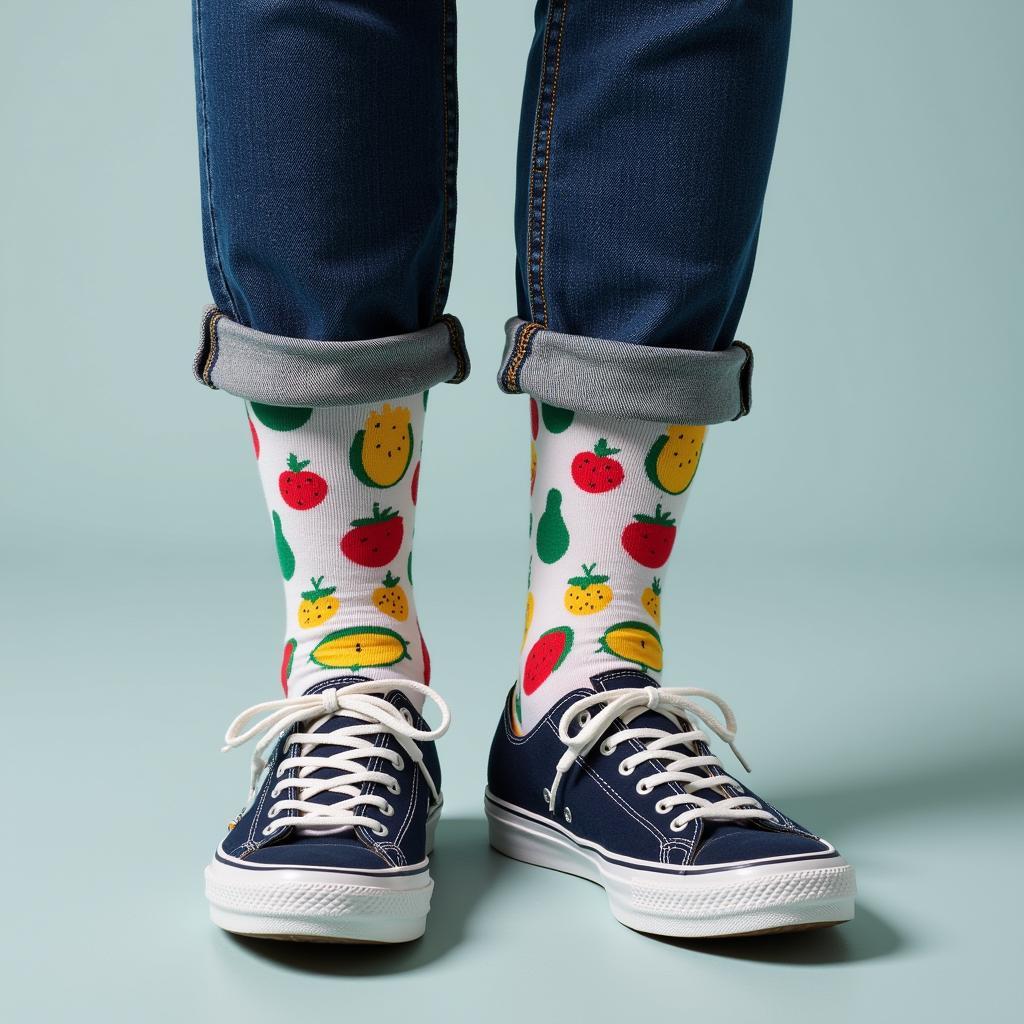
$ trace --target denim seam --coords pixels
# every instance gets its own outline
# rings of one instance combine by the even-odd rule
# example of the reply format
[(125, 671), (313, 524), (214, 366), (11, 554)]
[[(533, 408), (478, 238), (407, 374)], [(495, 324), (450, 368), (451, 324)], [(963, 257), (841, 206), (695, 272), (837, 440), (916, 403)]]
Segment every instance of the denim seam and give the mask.
[(734, 339), (733, 344), (742, 349), (746, 354), (746, 358), (740, 369), (739, 377), (740, 399), (740, 410), (734, 420), (738, 420), (749, 413), (751, 406), (751, 386), (753, 367), (753, 352), (749, 345)]
[(200, 347), (193, 364), (193, 371), (196, 378), (203, 384), (212, 389), (217, 390), (217, 386), (212, 382), (212, 373), (217, 361), (219, 350), (217, 324), (224, 314), (211, 305), (204, 316), (202, 326)]
[(533, 337), (543, 326), (538, 323), (526, 323), (519, 328), (516, 338), (516, 342), (505, 371), (505, 390), (509, 393), (521, 393), (519, 375), (523, 364), (530, 351)]
[(206, 180), (207, 200), (209, 211), (209, 221), (214, 258), (221, 284), (230, 304), (230, 316), (238, 322), (237, 305), (224, 272), (216, 221), (214, 199), (214, 194), (210, 154), (206, 90), (205, 49), (203, 43), (201, 0), (194, 0), (195, 5), (197, 45), (199, 72), (199, 106), (202, 112), (201, 120), (203, 172)]
[(441, 54), (442, 76), (442, 122), (443, 144), (442, 167), (442, 241), (437, 284), (434, 297), (433, 314), (435, 318), (439, 316), (446, 302), (453, 260), (452, 227), (456, 209), (455, 174), (457, 159), (458, 107), (457, 91), (455, 6), (447, 0), (443, 0)]
[(455, 374), (449, 379), (447, 383), (458, 384), (465, 380), (468, 372), (463, 331), (459, 320), (451, 314), (443, 314), (439, 319), (445, 323), (448, 330), (450, 346), (457, 363)]
[[(546, 327), (548, 320), (548, 312), (544, 283), (545, 236), (548, 187), (551, 153), (551, 139), (557, 102), (557, 91), (567, 6), (567, 0), (550, 0), (544, 39), (537, 111), (535, 120), (528, 207), (527, 268), (531, 317)], [(552, 56), (552, 35), (557, 18), (557, 38)], [(541, 183), (539, 202), (536, 195), (536, 183), (539, 174)], [(534, 248), (537, 252), (537, 266), (534, 270)], [(543, 146), (543, 165), (538, 166)], [(546, 95), (550, 87), (550, 98)]]

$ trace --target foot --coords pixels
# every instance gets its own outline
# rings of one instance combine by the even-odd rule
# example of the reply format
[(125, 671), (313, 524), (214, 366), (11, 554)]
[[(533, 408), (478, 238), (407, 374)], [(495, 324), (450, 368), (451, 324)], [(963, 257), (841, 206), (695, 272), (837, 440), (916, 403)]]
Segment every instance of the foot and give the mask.
[[(427, 864), (441, 807), (439, 766), (433, 741), (446, 731), (450, 714), (443, 700), (427, 687), (415, 682), (347, 676), (317, 683), (300, 696), (259, 704), (242, 713), (229, 728), (226, 748), (236, 746), (263, 732), (253, 756), (252, 785), (247, 808), (231, 825), (206, 872), (206, 893), (213, 922), (228, 931), (242, 935), (308, 941), (391, 943), (413, 940), (423, 934), (433, 886)], [(433, 731), (415, 708), (426, 698), (440, 707), (443, 722)]]
[[(709, 937), (799, 930), (836, 924), (854, 917), (855, 873), (832, 845), (803, 828), (726, 774), (695, 723), (700, 722), (731, 746), (736, 725), (729, 706), (707, 691), (653, 687), (644, 673), (619, 670), (593, 676), (592, 687), (567, 693), (528, 733), (519, 731), (510, 696), (491, 748), (486, 806), (492, 847), (512, 858), (587, 878), (606, 888), (612, 913), (621, 923), (643, 932), (676, 937)], [(724, 723), (694, 699), (706, 699), (722, 709)]]

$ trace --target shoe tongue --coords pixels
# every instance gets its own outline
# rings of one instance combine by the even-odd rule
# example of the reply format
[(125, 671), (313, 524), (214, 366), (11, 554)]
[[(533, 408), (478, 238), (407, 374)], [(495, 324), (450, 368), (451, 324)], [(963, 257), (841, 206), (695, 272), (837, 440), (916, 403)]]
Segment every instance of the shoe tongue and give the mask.
[(604, 691), (619, 689), (634, 688), (659, 687), (659, 683), (645, 672), (638, 670), (634, 671), (618, 669), (597, 674), (591, 677), (591, 683), (595, 690)]
[[(659, 686), (658, 682), (642, 671), (630, 671), (615, 670), (593, 676), (591, 682), (595, 690), (604, 691), (635, 688), (640, 689)], [(646, 710), (630, 722), (630, 728), (646, 728), (665, 729), (671, 727), (671, 722), (661, 713), (651, 710)]]
[[(299, 731), (315, 734), (328, 734), (347, 726), (365, 724), (364, 720), (344, 713), (337, 713), (317, 722), (313, 729), (308, 726), (300, 726)], [(371, 681), (366, 677), (354, 676), (344, 676), (318, 683), (304, 691), (305, 694), (316, 694), (333, 687), (340, 688), (354, 683)], [(326, 743), (314, 746), (305, 752), (308, 756), (327, 757), (346, 752), (350, 749)], [(309, 798), (310, 802), (328, 806), (346, 799), (346, 795), (329, 792), (321, 792)], [(303, 776), (303, 779), (327, 779), (336, 777), (339, 773), (335, 768), (320, 768)]]
[[(660, 688), (658, 683), (644, 672), (615, 670), (592, 677), (591, 682), (596, 691), (605, 691), (619, 689), (655, 687)], [(675, 731), (674, 723), (661, 712), (647, 709), (627, 723), (629, 729), (655, 729), (665, 731)], [(717, 790), (701, 790), (699, 795), (713, 801), (725, 798), (726, 794)], [(699, 754), (708, 754), (712, 752), (706, 743), (693, 744)], [(691, 770), (696, 774), (706, 776), (710, 774), (706, 768), (698, 767)], [(700, 722), (695, 724), (686, 720), (691, 728), (700, 727)], [(682, 751), (686, 748), (681, 744), (671, 749)], [(653, 764), (663, 762), (647, 762)]]

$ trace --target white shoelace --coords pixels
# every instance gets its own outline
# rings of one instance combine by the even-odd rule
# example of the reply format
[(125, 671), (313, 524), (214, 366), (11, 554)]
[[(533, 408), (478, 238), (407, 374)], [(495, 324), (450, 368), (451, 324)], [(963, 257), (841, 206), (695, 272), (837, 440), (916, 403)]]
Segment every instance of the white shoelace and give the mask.
[[(420, 683), (396, 678), (349, 684), (345, 687), (257, 704), (238, 715), (226, 731), (224, 752), (241, 745), (263, 731), (252, 755), (249, 801), (254, 795), (259, 779), (268, 763), (265, 754), (285, 731), (298, 723), (312, 722), (311, 731), (332, 715), (342, 714), (358, 719), (361, 724), (348, 725), (329, 732), (294, 732), (289, 742), (301, 744), (299, 756), (283, 758), (275, 769), (278, 780), (291, 769), (299, 769), (298, 777), (305, 780), (296, 798), (276, 800), (281, 791), (297, 786), (295, 778), (284, 779), (273, 786), (268, 817), (275, 819), (263, 830), (266, 835), (291, 825), (319, 833), (363, 825), (382, 837), (388, 834), (387, 827), (360, 811), (375, 806), (385, 817), (394, 814), (394, 809), (383, 795), (361, 793), (363, 783), (379, 783), (395, 796), (401, 792), (398, 780), (386, 770), (370, 771), (364, 761), (373, 757), (390, 763), (394, 770), (403, 771), (406, 762), (400, 753), (374, 744), (374, 738), (383, 733), (393, 736), (410, 761), (418, 765), (434, 802), (441, 800), (435, 782), (424, 765), (419, 743), (438, 739), (447, 731), (451, 719), (447, 703), (434, 691)], [(382, 695), (396, 690), (411, 698), (421, 696), (434, 702), (441, 711), (441, 722), (435, 729), (417, 730), (410, 714), (385, 700)], [(344, 749), (330, 756), (312, 756), (310, 751), (319, 746), (336, 746)], [(323, 793), (337, 794), (341, 799), (329, 804), (316, 803), (312, 798)], [(306, 777), (318, 769), (331, 769), (330, 777), (313, 779)]]
[[(601, 739), (617, 718), (627, 727), (608, 735), (599, 748), (602, 755), (611, 755), (621, 745), (637, 739), (644, 748), (625, 756), (619, 764), (620, 774), (630, 775), (640, 763), (662, 761), (663, 770), (641, 780), (635, 788), (643, 795), (666, 783), (678, 783), (684, 791), (671, 790), (655, 805), (658, 814), (669, 814), (682, 805), (690, 807), (670, 820), (671, 831), (680, 831), (693, 819), (727, 820), (777, 819), (750, 796), (728, 796), (720, 787), (739, 784), (722, 770), (721, 761), (715, 756), (693, 754), (692, 743), (708, 741), (700, 729), (685, 729), (689, 719), (698, 719), (727, 744), (748, 773), (749, 766), (735, 746), (736, 718), (726, 701), (708, 690), (685, 687), (670, 688), (644, 687), (595, 692), (572, 703), (560, 718), (558, 736), (567, 749), (557, 763), (555, 778), (547, 795), (549, 810), (554, 811), (557, 792), (565, 773)], [(658, 711), (680, 731), (651, 728), (629, 728), (629, 723), (647, 710)], [(717, 705), (725, 720), (720, 722), (710, 710), (690, 699), (699, 698)], [(716, 801), (697, 795), (700, 790), (717, 789), (723, 795)], [(690, 751), (673, 749), (681, 745), (691, 747)], [(692, 769), (704, 769), (707, 774), (698, 774)], [(603, 705), (594, 715), (590, 709)], [(574, 734), (569, 731), (574, 724), (578, 728)]]

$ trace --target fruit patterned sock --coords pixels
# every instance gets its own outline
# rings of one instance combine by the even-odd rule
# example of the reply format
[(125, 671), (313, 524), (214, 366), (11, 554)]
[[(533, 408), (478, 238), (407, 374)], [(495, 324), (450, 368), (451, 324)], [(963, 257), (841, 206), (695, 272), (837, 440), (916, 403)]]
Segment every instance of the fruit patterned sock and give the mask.
[(531, 401), (531, 557), (520, 675), (513, 702), (516, 728), (527, 732), (567, 692), (590, 685), (591, 675), (617, 668), (646, 671), (657, 685), (662, 663), (662, 641), (659, 633), (663, 573), (676, 540), (678, 524), (701, 454), (706, 428), (614, 419), (569, 411)]
[(371, 677), (396, 676), (429, 683), (429, 657), (421, 636), (412, 588), (412, 547), (426, 392), (394, 403), (308, 409), (248, 404), (249, 426), (272, 523), (286, 598), (286, 628), (280, 675), (285, 693), (294, 697), (318, 681), (352, 672)]

